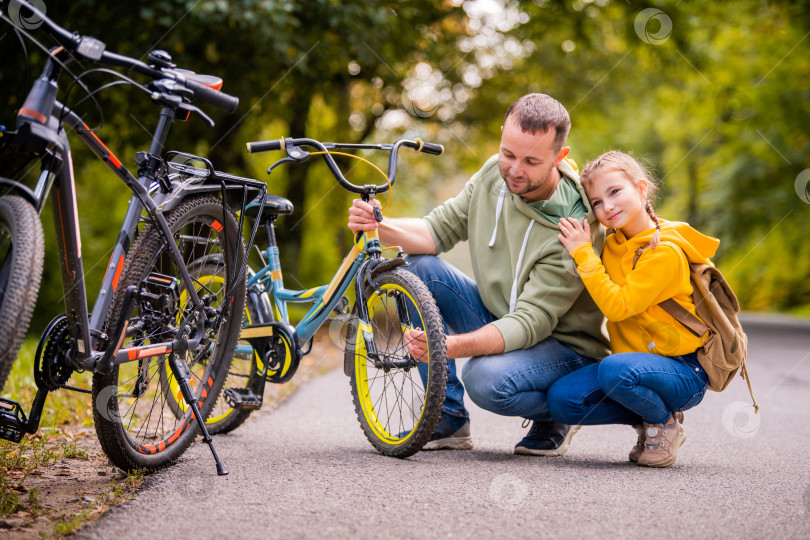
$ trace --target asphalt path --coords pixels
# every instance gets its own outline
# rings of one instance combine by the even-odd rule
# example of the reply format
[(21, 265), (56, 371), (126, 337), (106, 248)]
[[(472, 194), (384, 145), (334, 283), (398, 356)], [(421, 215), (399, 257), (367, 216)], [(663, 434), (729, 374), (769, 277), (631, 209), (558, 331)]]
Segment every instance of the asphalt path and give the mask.
[(754, 415), (746, 385), (738, 376), (724, 393), (709, 393), (700, 405), (686, 414), (687, 440), (672, 468), (647, 469), (628, 462), (626, 455), (635, 442), (635, 432), (627, 426), (585, 427), (576, 435), (566, 456), (549, 458), (513, 455), (512, 449), (525, 433), (519, 419), (500, 417), (470, 405), (475, 450), (421, 452), (405, 460), (382, 457), (366, 441), (354, 414), (347, 378), (338, 370), (309, 382), (278, 409), (261, 416), (230, 435), (216, 437), (216, 445), (231, 475), (217, 478), (207, 447), (197, 441), (177, 465), (151, 477), (135, 499), (116, 508), (76, 537), (118, 540), (136, 538), (441, 538), (448, 537), (517, 538), (598, 537), (621, 538), (668, 538), (704, 535), (721, 538), (807, 538), (810, 534), (810, 433), (807, 411), (810, 405), (810, 325), (777, 318), (746, 318), (749, 341), (748, 364), (761, 413)]

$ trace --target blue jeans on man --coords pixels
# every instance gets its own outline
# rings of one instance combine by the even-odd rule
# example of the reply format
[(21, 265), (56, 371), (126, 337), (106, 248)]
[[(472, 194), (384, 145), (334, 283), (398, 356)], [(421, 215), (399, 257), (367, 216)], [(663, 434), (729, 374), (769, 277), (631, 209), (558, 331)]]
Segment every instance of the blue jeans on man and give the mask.
[[(481, 408), (504, 416), (517, 416), (540, 422), (553, 422), (547, 403), (547, 391), (556, 380), (583, 367), (593, 364), (595, 360), (581, 355), (550, 337), (529, 348), (496, 355), (471, 358), (464, 367), (462, 374), (463, 383), (458, 377), (454, 359), (448, 359), (448, 378), (443, 413), (443, 422), (448, 416), (451, 423), (457, 425), (470, 417), (463, 400), (465, 386), (472, 401)], [(443, 320), (445, 332), (451, 334), (471, 332), (498, 319), (483, 304), (474, 281), (449, 264), (434, 255), (408, 256), (408, 270), (414, 273), (425, 283), (435, 299)], [(420, 371), (425, 377), (426, 373), (424, 366)]]

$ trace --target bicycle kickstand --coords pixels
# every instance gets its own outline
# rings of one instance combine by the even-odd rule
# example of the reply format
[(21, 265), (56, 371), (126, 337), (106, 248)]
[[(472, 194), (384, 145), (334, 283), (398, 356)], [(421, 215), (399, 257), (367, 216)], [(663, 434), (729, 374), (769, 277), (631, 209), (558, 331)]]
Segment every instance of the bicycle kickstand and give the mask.
[(201, 414), (197, 403), (193, 396), (191, 387), (189, 383), (190, 375), (190, 371), (186, 363), (180, 359), (185, 357), (187, 346), (186, 338), (182, 337), (173, 344), (173, 352), (170, 354), (169, 363), (174, 376), (178, 382), (184, 399), (191, 409), (194, 417), (199, 425), (203, 437), (203, 441), (207, 443), (214, 458), (216, 463), (217, 474), (221, 476), (228, 474), (215, 449), (213, 444), (213, 440), (208, 431), (205, 425), (205, 420)]

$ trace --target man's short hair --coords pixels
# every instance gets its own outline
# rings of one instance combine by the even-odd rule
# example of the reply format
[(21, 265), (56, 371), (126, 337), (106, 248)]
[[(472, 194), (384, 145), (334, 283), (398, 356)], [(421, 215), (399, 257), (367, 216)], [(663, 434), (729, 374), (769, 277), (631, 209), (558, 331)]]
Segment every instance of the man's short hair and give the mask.
[(512, 114), (522, 130), (534, 134), (539, 131), (546, 132), (553, 128), (555, 129), (554, 145), (557, 152), (564, 146), (570, 128), (570, 118), (568, 112), (561, 103), (548, 95), (537, 93), (531, 93), (523, 96), (514, 102), (507, 111), (504, 118), (504, 125)]

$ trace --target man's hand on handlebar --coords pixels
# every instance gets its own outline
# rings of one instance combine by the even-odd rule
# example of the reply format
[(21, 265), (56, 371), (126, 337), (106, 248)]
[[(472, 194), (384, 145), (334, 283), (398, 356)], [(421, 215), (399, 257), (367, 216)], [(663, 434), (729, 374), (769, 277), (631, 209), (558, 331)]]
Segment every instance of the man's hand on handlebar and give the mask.
[(382, 206), (378, 200), (373, 199), (368, 203), (360, 199), (354, 199), (352, 205), (349, 209), (349, 215), (348, 226), (351, 231), (356, 234), (363, 231), (378, 229), (379, 223), (376, 221), (373, 208)]

